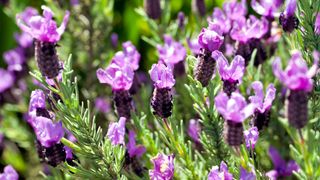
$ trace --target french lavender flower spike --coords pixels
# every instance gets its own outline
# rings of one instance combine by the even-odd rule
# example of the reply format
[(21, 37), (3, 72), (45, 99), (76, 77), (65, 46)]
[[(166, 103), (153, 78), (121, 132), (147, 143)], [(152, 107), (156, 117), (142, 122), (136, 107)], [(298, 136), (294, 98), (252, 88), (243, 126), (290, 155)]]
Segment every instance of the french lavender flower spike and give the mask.
[(223, 91), (229, 96), (231, 96), (231, 93), (237, 90), (237, 86), (242, 80), (245, 70), (245, 61), (243, 57), (239, 55), (235, 56), (233, 60), (230, 65), (229, 65), (228, 61), (220, 51), (217, 50), (212, 53), (212, 58), (214, 58), (217, 62), (217, 67), (221, 78), (223, 82)]
[(243, 126), (242, 122), (247, 118), (253, 114), (256, 105), (251, 103), (249, 104), (248, 105), (244, 97), (240, 94), (236, 92), (233, 92), (230, 97), (225, 93), (221, 92), (215, 97), (215, 106), (219, 114), (221, 114), (225, 120), (224, 127), (224, 136), (225, 140), (230, 146), (239, 147), (243, 142)]
[(65, 151), (64, 146), (60, 141), (61, 139), (64, 135), (64, 130), (62, 126), (62, 122), (57, 122), (55, 123), (50, 119), (46, 117), (39, 116), (34, 119), (34, 130), (38, 141), (37, 142), (37, 149), (40, 158), (43, 157), (45, 158), (45, 162), (55, 167), (62, 162), (65, 161), (66, 156), (66, 152)]
[(108, 137), (111, 142), (111, 144), (115, 146), (116, 145), (124, 145), (125, 143), (124, 139), (125, 131), (126, 118), (124, 117), (120, 117), (119, 122), (114, 122), (109, 124), (109, 126), (107, 134)]
[(149, 17), (150, 18), (156, 20), (156, 19), (160, 19), (161, 15), (161, 11), (160, 0), (144, 0), (144, 7), (146, 12)]
[(159, 63), (157, 64), (152, 65), (151, 70), (149, 71), (151, 79), (154, 83), (155, 88), (153, 92), (153, 96), (151, 100), (151, 105), (153, 109), (155, 114), (164, 119), (169, 117), (172, 113), (172, 94), (171, 90), (175, 83), (175, 81), (171, 68), (170, 68), (166, 66), (161, 62), (157, 62)]
[(62, 23), (58, 28), (56, 22), (52, 19), (54, 15), (50, 8), (44, 6), (40, 6), (43, 10), (43, 16), (36, 15), (32, 16), (29, 20), (25, 20), (19, 13), (16, 17), (17, 21), (17, 25), (25, 32), (29, 33), (35, 40), (35, 55), (38, 66), (42, 75), (50, 79), (54, 78), (58, 75), (61, 68), (59, 63), (59, 59), (57, 55), (56, 50), (57, 42), (60, 40), (61, 36), (65, 30), (67, 24), (69, 19), (70, 14), (67, 10)]
[(249, 99), (251, 103), (254, 103), (258, 106), (255, 110), (254, 115), (252, 121), (252, 125), (257, 127), (259, 131), (268, 126), (270, 119), (271, 110), (272, 103), (275, 98), (276, 92), (276, 90), (273, 84), (269, 84), (266, 90), (266, 94), (264, 96), (263, 88), (263, 84), (259, 81), (254, 81), (251, 85), (251, 87), (254, 91), (255, 95), (254, 96), (250, 96)]
[(151, 160), (154, 166), (154, 168), (153, 170), (149, 170), (149, 175), (151, 180), (161, 180), (159, 179), (167, 180), (171, 180), (173, 179), (174, 171), (174, 158), (175, 156), (173, 154), (168, 156), (164, 154), (159, 153), (156, 157), (152, 158)]
[(195, 79), (199, 81), (202, 85), (202, 86), (206, 87), (214, 74), (216, 61), (212, 58), (211, 53), (214, 51), (219, 49), (223, 43), (224, 39), (224, 38), (221, 34), (220, 35), (221, 31), (219, 27), (216, 31), (209, 29), (203, 28), (198, 38), (198, 43), (200, 44), (201, 48), (200, 54), (199, 54), (197, 59), (198, 61), (196, 66), (195, 67), (194, 73)]
[(232, 180), (233, 178), (233, 176), (228, 170), (227, 164), (223, 161), (221, 161), (220, 165), (220, 169), (218, 166), (213, 166), (208, 175), (208, 180), (216, 180), (220, 179), (227, 180)]
[(257, 127), (253, 127), (249, 128), (250, 129), (244, 131), (245, 142), (246, 144), (247, 149), (254, 149), (259, 137), (259, 132)]
[(301, 53), (299, 51), (295, 51), (292, 56), (284, 72), (281, 68), (281, 62), (280, 58), (276, 58), (273, 63), (273, 71), (274, 75), (278, 78), (283, 85), (287, 87), (290, 91), (286, 101), (286, 115), (289, 121), (289, 124), (298, 129), (302, 128), (307, 124), (308, 120), (308, 92), (312, 91), (313, 85), (313, 80), (312, 78), (316, 73), (318, 65), (319, 59), (315, 58), (313, 66), (308, 70), (307, 64), (303, 58)]
[(121, 67), (115, 63), (111, 63), (105, 70), (100, 68), (96, 72), (99, 82), (103, 84), (109, 84), (112, 88), (113, 95), (113, 99), (115, 103), (116, 109), (119, 117), (124, 117), (128, 119), (131, 117), (130, 112), (132, 108), (132, 98), (129, 92), (130, 87), (131, 88), (133, 80), (134, 74), (133, 70), (132, 69), (128, 64), (123, 64), (125, 65)]
[(282, 29), (286, 32), (290, 33), (294, 31), (293, 30), (298, 28), (299, 22), (298, 18), (295, 16), (295, 12), (297, 5), (297, 4), (296, 0), (286, 0), (286, 7), (285, 11), (281, 13), (279, 18), (279, 22), (282, 27)]

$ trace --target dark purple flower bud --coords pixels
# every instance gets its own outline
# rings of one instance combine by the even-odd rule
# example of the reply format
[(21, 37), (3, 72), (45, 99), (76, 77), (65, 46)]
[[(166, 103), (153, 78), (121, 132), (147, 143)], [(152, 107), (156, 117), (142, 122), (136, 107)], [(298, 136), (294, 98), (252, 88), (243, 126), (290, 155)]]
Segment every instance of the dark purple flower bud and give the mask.
[(120, 117), (119, 122), (114, 122), (109, 124), (109, 126), (107, 134), (108, 138), (114, 146), (117, 145), (121, 144), (124, 145), (125, 143), (124, 139), (125, 131), (126, 118), (122, 117)]
[(118, 116), (119, 117), (124, 117), (128, 119), (130, 119), (131, 115), (131, 111), (133, 108), (132, 103), (132, 98), (128, 90), (113, 90), (113, 100), (115, 104)]
[(193, 0), (193, 9), (198, 12), (200, 16), (205, 16), (206, 12), (206, 10), (205, 1), (203, 0)]
[(318, 35), (320, 35), (320, 13), (318, 13), (316, 17), (315, 24), (315, 33)]
[(286, 3), (286, 8), (284, 12), (280, 14), (279, 21), (280, 24), (285, 32), (289, 32), (290, 33), (295, 29), (297, 29), (299, 24), (299, 20), (295, 17), (295, 12), (297, 5), (297, 4), (296, 0), (287, 0)]
[(279, 153), (275, 148), (271, 146), (269, 149), (269, 155), (274, 165), (274, 169), (266, 173), (266, 176), (272, 180), (275, 180), (281, 177), (284, 178), (292, 175), (294, 171), (298, 172), (300, 168), (298, 165), (295, 161), (291, 160), (288, 162), (287, 162), (283, 159)]
[(35, 144), (36, 150), (40, 161), (41, 163), (45, 162), (45, 147), (41, 145), (41, 143), (37, 140), (36, 139)]
[(116, 33), (112, 33), (111, 36), (111, 44), (114, 49), (116, 49), (118, 45), (118, 34)]
[(144, 7), (146, 12), (149, 17), (150, 18), (155, 19), (159, 19), (161, 16), (161, 11), (160, 0), (145, 0), (144, 3)]
[(18, 174), (15, 170), (11, 165), (7, 165), (4, 169), (4, 172), (0, 174), (0, 179), (3, 180), (17, 180), (19, 179), (19, 175)]
[(287, 98), (286, 107), (287, 105), (287, 117), (289, 121), (290, 125), (291, 125), (296, 128), (299, 129), (303, 128), (308, 122), (308, 93), (304, 91), (299, 91), (291, 90), (288, 97)]
[(206, 87), (209, 83), (209, 82), (212, 78), (215, 71), (215, 68), (216, 62), (214, 58), (213, 59), (210, 52), (204, 49), (201, 49), (201, 53), (198, 55), (197, 60), (198, 61), (196, 67), (195, 65), (194, 73), (195, 79), (199, 81), (202, 85), (204, 87)]
[(183, 29), (185, 25), (185, 15), (181, 10), (178, 14), (178, 20), (177, 18), (178, 22), (178, 27), (181, 29)]
[(171, 90), (175, 83), (175, 80), (172, 73), (171, 68), (167, 67), (163, 64), (160, 61), (158, 64), (154, 64), (149, 72), (151, 78), (154, 83), (155, 88), (153, 94), (152, 100), (151, 101), (151, 105), (154, 109), (154, 113), (161, 117), (161, 118), (165, 118), (169, 117), (172, 113), (172, 94)]
[(160, 152), (157, 156), (152, 159), (153, 165), (154, 165), (154, 169), (153, 170), (149, 170), (149, 175), (151, 180), (169, 180), (173, 179), (174, 171), (174, 155), (170, 155), (168, 156), (164, 154), (160, 154)]
[(227, 164), (223, 161), (221, 161), (220, 165), (220, 169), (218, 166), (213, 166), (208, 175), (208, 180), (222, 180), (220, 179), (227, 180), (232, 180), (233, 178), (233, 176), (228, 170)]
[(51, 146), (52, 147), (45, 148), (45, 154), (46, 162), (50, 165), (54, 167), (55, 167), (60, 164), (60, 163), (65, 161), (66, 157), (66, 153), (64, 147), (65, 146), (61, 143), (58, 143)]

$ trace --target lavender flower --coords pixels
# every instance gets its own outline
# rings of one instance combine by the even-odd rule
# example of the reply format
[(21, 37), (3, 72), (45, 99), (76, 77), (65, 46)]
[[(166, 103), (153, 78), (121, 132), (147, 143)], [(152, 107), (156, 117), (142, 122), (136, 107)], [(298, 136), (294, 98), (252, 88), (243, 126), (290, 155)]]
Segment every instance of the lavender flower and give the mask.
[(95, 101), (95, 108), (99, 111), (103, 113), (107, 113), (110, 112), (111, 106), (110, 108), (110, 103), (102, 97), (97, 97)]
[(254, 149), (255, 147), (255, 145), (258, 140), (259, 136), (259, 132), (257, 127), (253, 127), (249, 128), (250, 129), (244, 131), (244, 135), (247, 149)]
[(97, 71), (97, 77), (100, 83), (105, 84), (105, 83), (110, 85), (111, 86), (113, 90), (129, 90), (132, 84), (133, 77), (134, 73), (130, 66), (120, 66), (114, 63), (112, 63), (104, 70), (100, 68)]
[(320, 35), (320, 13), (318, 13), (316, 17), (315, 24), (315, 33), (318, 35)]
[(24, 67), (23, 66), (26, 60), (25, 56), (24, 51), (21, 47), (17, 47), (17, 48), (10, 50), (4, 53), (3, 57), (5, 61), (8, 65), (8, 68), (6, 68), (10, 71), (22, 71)]
[(242, 166), (240, 169), (240, 180), (256, 180), (256, 176), (254, 172), (247, 172), (246, 169), (245, 170)]
[(191, 119), (189, 122), (188, 130), (188, 134), (191, 138), (191, 139), (197, 143), (201, 142), (200, 141), (200, 139), (199, 135), (200, 137), (201, 128), (199, 120)]
[(272, 103), (275, 98), (276, 89), (275, 89), (273, 84), (269, 84), (266, 90), (266, 94), (264, 97), (263, 89), (263, 85), (260, 81), (256, 81), (251, 84), (251, 86), (255, 93), (255, 95), (249, 97), (250, 102), (253, 103), (257, 105), (257, 107), (255, 111), (253, 121), (253, 125), (257, 127), (259, 131), (260, 130), (265, 126), (267, 126), (269, 122), (270, 118), (270, 109), (272, 105)]
[(213, 166), (211, 170), (208, 175), (208, 180), (221, 180), (219, 179), (228, 180), (232, 180), (233, 178), (233, 176), (230, 172), (229, 174), (228, 168), (225, 162), (223, 161), (221, 161), (220, 166), (220, 170), (218, 166)]
[(297, 29), (299, 24), (299, 20), (295, 17), (295, 12), (297, 5), (297, 4), (296, 0), (286, 0), (286, 8), (284, 12), (280, 14), (279, 20), (280, 24), (285, 32), (289, 32), (290, 33), (295, 29)]
[(57, 28), (56, 22), (52, 19), (53, 15), (54, 15), (50, 8), (49, 8), (45, 6), (40, 6), (43, 10), (43, 17), (38, 15), (34, 14), (30, 17), (29, 15), (30, 20), (22, 16), (25, 14), (18, 14), (16, 18), (17, 18), (17, 23), (20, 28), (31, 35), (36, 39), (43, 42), (49, 42), (54, 43), (58, 42), (65, 29), (70, 15), (69, 11), (66, 12), (63, 22), (59, 28)]
[(218, 50), (223, 43), (224, 37), (222, 36), (221, 35), (219, 31), (218, 32), (211, 29), (205, 28), (203, 28), (199, 35), (198, 40), (198, 42), (202, 48), (208, 51), (211, 51)]
[(274, 165), (274, 169), (266, 173), (266, 177), (267, 175), (271, 180), (275, 180), (282, 177), (282, 178), (290, 176), (293, 174), (293, 171), (297, 171), (300, 169), (298, 165), (295, 161), (291, 160), (289, 162), (285, 162), (285, 161), (274, 147), (270, 147), (269, 150), (269, 155)]
[(15, 79), (12, 73), (8, 71), (7, 71), (4, 69), (0, 68), (0, 93), (2, 93), (12, 87), (14, 84)]
[(159, 55), (159, 57), (161, 61), (165, 62), (166, 65), (172, 67), (176, 64), (184, 60), (186, 56), (186, 50), (182, 44), (178, 42), (173, 40), (171, 36), (167, 35), (164, 35), (164, 46), (158, 45), (157, 48)]
[(246, 1), (245, 0), (241, 0), (241, 2), (237, 2), (237, 0), (232, 0), (232, 1), (224, 3), (223, 6), (224, 11), (230, 20), (234, 21), (238, 19), (239, 17), (244, 16), (247, 14), (246, 3)]
[(198, 43), (200, 44), (201, 48), (200, 54), (198, 56), (198, 62), (196, 66), (195, 67), (194, 73), (195, 79), (199, 81), (204, 87), (207, 86), (214, 73), (215, 65), (215, 61), (211, 56), (211, 52), (220, 48), (220, 47), (223, 43), (224, 38), (220, 34), (215, 31), (208, 29), (203, 28), (198, 38)]
[(153, 170), (149, 170), (149, 175), (151, 180), (160, 180), (158, 179), (165, 180), (169, 180), (173, 179), (174, 171), (174, 155), (170, 155), (168, 156), (164, 154), (160, 154), (160, 152), (157, 156), (152, 159), (153, 165), (154, 165), (154, 169)]
[(241, 94), (234, 92), (232, 93), (230, 97), (225, 93), (221, 93), (215, 97), (215, 106), (218, 112), (222, 115), (225, 120), (224, 133), (224, 137), (227, 142), (230, 146), (238, 146), (242, 144), (243, 138), (243, 127), (242, 122), (248, 117), (253, 114), (255, 108), (255, 104), (247, 104), (247, 103), (245, 99)]
[(125, 143), (124, 138), (125, 132), (125, 128), (126, 118), (122, 117), (120, 117), (119, 122), (114, 122), (110, 124), (108, 130), (107, 135), (112, 144), (112, 145), (116, 145), (120, 144), (124, 145)]
[(61, 138), (64, 136), (64, 131), (62, 127), (62, 123), (60, 122), (53, 123), (51, 119), (45, 117), (39, 116), (34, 119), (34, 129), (38, 140), (40, 141), (41, 145), (48, 148), (53, 146), (54, 145), (59, 143)]
[(130, 111), (132, 108), (132, 97), (130, 96), (129, 89), (131, 88), (133, 80), (134, 73), (132, 69), (129, 65), (125, 64), (125, 65), (121, 67), (115, 63), (111, 63), (107, 68), (106, 70), (101, 69), (101, 68), (97, 70), (97, 77), (100, 83), (105, 83), (111, 85), (112, 87), (114, 97), (113, 98), (116, 106), (117, 112), (119, 117), (124, 117), (128, 119), (130, 118)]
[(151, 105), (153, 108), (155, 112), (154, 113), (163, 118), (166, 118), (170, 116), (172, 112), (172, 97), (171, 90), (175, 83), (175, 80), (172, 73), (171, 68), (165, 66), (163, 63), (159, 62), (158, 64), (154, 64), (149, 72), (151, 78), (154, 83), (155, 88), (153, 94), (152, 100), (151, 101)]
[(275, 16), (279, 15), (278, 14), (278, 10), (281, 6), (282, 4), (282, 0), (252, 0), (251, 2), (251, 6), (258, 14), (262, 15), (268, 19), (269, 19), (273, 20)]
[(201, 49), (200, 51), (201, 47), (199, 43), (198, 44), (198, 39), (189, 39), (188, 37), (187, 42), (189, 47), (194, 56), (198, 56), (201, 52)]
[(160, 18), (161, 16), (161, 11), (160, 0), (145, 0), (144, 3), (144, 7), (147, 14), (150, 18), (155, 19), (155, 20)]
[(137, 147), (135, 139), (136, 135), (134, 131), (132, 130), (130, 130), (129, 133), (129, 141), (127, 145), (127, 147), (130, 158), (133, 158), (135, 156), (140, 157), (146, 152), (146, 148), (142, 145), (138, 145)]
[(219, 27), (223, 34), (228, 34), (232, 26), (232, 20), (226, 15), (224, 11), (219, 8), (214, 8), (214, 10), (211, 19), (209, 21), (209, 26), (211, 23), (211, 26), (219, 26)]
[(212, 57), (217, 61), (217, 67), (221, 78), (223, 82), (223, 91), (228, 94), (229, 97), (237, 88), (237, 84), (241, 82), (243, 76), (245, 71), (245, 61), (241, 56), (237, 55), (233, 60), (230, 65), (229, 65), (228, 61), (221, 52), (216, 50), (212, 53)]
[(70, 13), (67, 11), (64, 17), (63, 22), (58, 29), (56, 22), (52, 19), (54, 15), (50, 8), (46, 7), (47, 6), (42, 6), (43, 12), (43, 16), (35, 15), (29, 19), (25, 19), (20, 13), (16, 17), (18, 26), (25, 32), (29, 33), (35, 40), (35, 55), (37, 62), (39, 68), (43, 76), (50, 78), (54, 78), (58, 75), (61, 68), (60, 66), (58, 57), (56, 51), (56, 43), (60, 40), (61, 36), (65, 30), (69, 17)]
[(11, 165), (7, 165), (4, 169), (4, 172), (0, 174), (0, 179), (3, 180), (17, 180), (19, 179), (19, 175), (18, 174), (15, 170)]
[(280, 58), (275, 58), (273, 65), (273, 70), (274, 74), (286, 87), (290, 89), (290, 93), (287, 99), (287, 116), (290, 124), (296, 128), (300, 129), (306, 125), (308, 121), (308, 95), (307, 93), (311, 91), (313, 87), (313, 82), (312, 77), (316, 74), (318, 61), (319, 61), (316, 57), (314, 64), (308, 71), (307, 65), (300, 52), (295, 51), (292, 56), (285, 71), (281, 71), (281, 62)]

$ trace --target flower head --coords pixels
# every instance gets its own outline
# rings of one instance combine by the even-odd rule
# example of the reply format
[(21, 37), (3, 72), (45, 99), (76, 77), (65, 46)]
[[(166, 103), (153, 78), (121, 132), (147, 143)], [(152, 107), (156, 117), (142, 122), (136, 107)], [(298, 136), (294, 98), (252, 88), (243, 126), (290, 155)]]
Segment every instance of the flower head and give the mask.
[(281, 6), (283, 1), (281, 0), (252, 0), (251, 2), (251, 6), (257, 13), (266, 17), (272, 18), (278, 15), (278, 10)]
[(218, 50), (223, 43), (224, 39), (224, 38), (222, 35), (215, 31), (208, 28), (203, 28), (198, 37), (198, 42), (202, 48), (207, 49), (205, 50), (211, 51)]
[(257, 110), (259, 110), (261, 114), (262, 113), (263, 113), (271, 108), (273, 100), (275, 99), (275, 96), (276, 90), (273, 84), (269, 84), (266, 90), (266, 94), (264, 97), (263, 89), (263, 85), (260, 81), (256, 81), (252, 83), (251, 86), (254, 91), (255, 95), (249, 97), (250, 102), (256, 104), (257, 106)]
[(308, 67), (300, 52), (296, 51), (297, 52), (294, 52), (288, 64), (286, 69), (282, 72), (281, 66), (281, 62), (280, 58), (276, 58), (273, 63), (273, 72), (276, 77), (287, 87), (292, 90), (302, 90), (308, 92), (312, 91), (313, 83), (312, 77), (316, 74), (318, 61), (316, 58), (313, 65), (308, 71)]
[(137, 147), (135, 138), (136, 136), (135, 131), (131, 130), (129, 132), (129, 141), (127, 145), (129, 155), (131, 158), (135, 156), (140, 157), (145, 153), (146, 149), (143, 145), (138, 145)]
[(213, 15), (212, 13), (212, 17), (209, 21), (209, 25), (216, 25), (220, 27), (220, 29), (224, 34), (229, 33), (230, 30), (232, 25), (232, 22), (225, 13), (224, 11), (219, 8), (214, 8)]
[(108, 130), (107, 135), (112, 144), (112, 145), (116, 145), (120, 144), (124, 145), (125, 143), (124, 138), (125, 132), (125, 128), (126, 118), (122, 117), (120, 117), (119, 122), (114, 122), (110, 124)]
[(25, 63), (26, 59), (23, 48), (19, 47), (16, 48), (11, 50), (10, 50), (4, 53), (3, 57), (5, 61), (8, 65), (8, 68), (6, 68), (10, 71), (22, 71), (23, 67), (23, 63)]
[(239, 55), (235, 56), (235, 57), (230, 65), (229, 65), (228, 61), (225, 57), (220, 51), (217, 50), (212, 53), (212, 57), (217, 61), (217, 66), (221, 77), (224, 81), (237, 82), (237, 81), (240, 82), (244, 74), (245, 70), (245, 61), (243, 57)]
[(18, 174), (15, 170), (11, 165), (7, 165), (4, 169), (4, 172), (0, 174), (0, 179), (3, 180), (17, 180), (19, 179), (19, 175)]
[(233, 175), (232, 174), (228, 172), (228, 168), (225, 162), (223, 161), (221, 161), (220, 166), (220, 170), (218, 166), (216, 166), (212, 167), (212, 168), (208, 175), (208, 180), (218, 180), (222, 179), (227, 180), (231, 180), (233, 179)]
[(188, 131), (188, 135), (196, 142), (200, 142), (200, 137), (199, 137), (201, 129), (201, 127), (199, 121), (200, 120), (191, 119), (189, 122)]
[(129, 65), (133, 70), (137, 70), (139, 67), (140, 55), (135, 46), (129, 41), (122, 43), (123, 51), (121, 51), (117, 52), (112, 60), (112, 63), (118, 64), (121, 67)]
[(33, 16), (37, 16), (38, 14), (38, 12), (35, 8), (31, 7), (26, 7), (24, 11), (19, 14), (20, 17), (22, 21), (26, 23), (28, 25), (32, 24), (30, 22), (30, 21)]
[(10, 88), (13, 86), (15, 80), (14, 75), (10, 72), (4, 69), (0, 68), (0, 93), (1, 93)]
[(253, 127), (249, 128), (250, 129), (244, 131), (244, 135), (247, 149), (254, 149), (255, 147), (255, 145), (258, 140), (259, 136), (259, 132), (257, 127)]
[(246, 3), (245, 5), (246, 1), (244, 0), (240, 1), (242, 2), (237, 2), (237, 0), (234, 0), (227, 2), (223, 4), (223, 9), (225, 13), (230, 20), (236, 20), (241, 16), (245, 16), (247, 14)]
[(246, 171), (246, 168), (245, 170), (242, 166), (240, 169), (240, 180), (256, 180), (256, 176), (254, 172), (250, 172)]
[(62, 122), (58, 122), (54, 123), (51, 119), (45, 117), (39, 116), (34, 119), (34, 128), (37, 138), (40, 142), (42, 146), (49, 147), (50, 147), (53, 145), (57, 144), (64, 135), (64, 130), (62, 126)]
[(167, 35), (164, 35), (164, 44), (163, 46), (159, 45), (158, 44), (157, 49), (159, 53), (159, 59), (163, 61), (166, 65), (171, 66), (178, 63), (179, 62), (184, 60), (186, 56), (186, 50), (182, 44), (178, 42), (173, 40), (171, 36)]
[(104, 70), (100, 68), (96, 71), (97, 77), (100, 83), (104, 83), (108, 84), (113, 87), (111, 88), (114, 90), (128, 90), (131, 88), (133, 80), (134, 73), (131, 67), (127, 65), (128, 66), (120, 66), (114, 63), (112, 63)]
[(28, 33), (34, 38), (40, 41), (54, 43), (59, 41), (61, 36), (65, 30), (69, 17), (70, 13), (67, 10), (63, 20), (63, 21), (60, 27), (58, 29), (56, 22), (52, 19), (54, 14), (53, 13), (51, 9), (45, 6), (40, 6), (43, 10), (43, 16), (38, 15), (34, 15), (27, 19), (23, 17), (23, 14), (18, 14), (16, 17), (17, 21), (17, 25), (24, 31)]
[(225, 120), (227, 120), (240, 123), (242, 122), (248, 117), (253, 114), (255, 108), (255, 104), (247, 104), (247, 103), (244, 97), (240, 94), (236, 92), (232, 93), (230, 99), (226, 93), (220, 92), (215, 98), (215, 106), (218, 112), (223, 116)]
[(243, 43), (247, 43), (249, 40), (254, 38), (259, 39), (261, 38), (268, 32), (269, 28), (269, 23), (267, 19), (263, 17), (260, 20), (255, 17), (256, 16), (250, 15), (248, 19), (242, 18), (235, 22), (233, 28), (230, 33), (232, 39), (236, 40)]
[(154, 83), (154, 85), (158, 88), (171, 88), (174, 86), (175, 82), (171, 68), (168, 67), (163, 64), (163, 63), (160, 62), (157, 64), (152, 65), (150, 72), (149, 70), (150, 76), (151, 78)]
[(170, 180), (173, 178), (174, 172), (174, 155), (170, 155), (168, 156), (164, 154), (160, 154), (160, 152), (157, 156), (152, 159), (153, 165), (154, 165), (154, 169), (153, 170), (149, 170), (149, 175), (151, 180)]
[(318, 35), (320, 35), (320, 13), (318, 13), (316, 17), (315, 24), (315, 33)]
[(95, 107), (97, 110), (101, 112), (106, 113), (110, 112), (111, 106), (110, 108), (110, 104), (105, 98), (101, 97), (97, 97), (95, 101)]
[(283, 159), (279, 153), (274, 147), (270, 147), (269, 150), (269, 155), (274, 165), (274, 169), (266, 173), (266, 174), (271, 180), (275, 180), (279, 177), (284, 177), (291, 176), (293, 173), (293, 171), (297, 171), (300, 169), (298, 165), (295, 161), (291, 160), (288, 162), (287, 162)]

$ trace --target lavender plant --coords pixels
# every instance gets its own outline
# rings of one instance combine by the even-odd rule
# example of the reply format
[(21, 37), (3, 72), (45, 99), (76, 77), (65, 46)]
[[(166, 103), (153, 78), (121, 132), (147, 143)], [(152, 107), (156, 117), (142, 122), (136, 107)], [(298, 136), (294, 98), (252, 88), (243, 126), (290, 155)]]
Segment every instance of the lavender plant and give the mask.
[[(320, 87), (319, 75), (320, 41), (320, 0), (295, 1), (237, 0), (210, 3), (198, 0), (187, 3), (183, 1), (153, 0), (123, 2), (102, 0), (91, 1), (81, 0), (68, 2), (60, 1), (45, 1), (45, 5), (35, 3), (34, 6), (43, 11), (41, 16), (35, 8), (29, 7), (18, 12), (18, 3), (3, 3), (4, 12), (13, 18), (22, 32), (15, 36), (17, 46), (3, 54), (4, 63), (0, 62), (0, 166), (3, 170), (0, 179), (150, 179), (156, 180), (185, 179), (233, 180), (278, 179), (320, 179), (319, 143), (320, 139), (319, 99)], [(129, 23), (130, 28), (123, 28), (120, 23)]]

